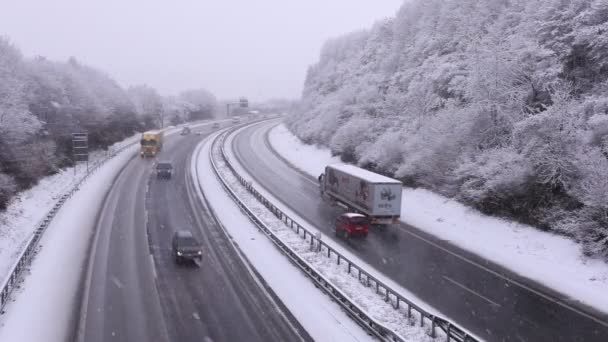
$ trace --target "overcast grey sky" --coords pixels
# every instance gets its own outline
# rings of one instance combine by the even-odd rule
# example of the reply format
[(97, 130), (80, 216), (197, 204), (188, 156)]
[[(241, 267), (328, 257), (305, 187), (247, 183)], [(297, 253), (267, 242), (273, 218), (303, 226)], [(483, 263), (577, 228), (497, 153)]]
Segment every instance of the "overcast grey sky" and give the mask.
[(0, 35), (8, 36), (26, 56), (42, 55), (57, 60), (66, 60), (70, 55), (85, 63), (104, 70), (123, 85), (147, 84), (156, 88), (163, 94), (174, 94), (184, 89), (203, 87), (222, 98), (244, 95), (256, 100), (278, 97), (296, 98), (300, 96), (307, 67), (318, 59), (320, 48), (325, 40), (354, 30), (370, 27), (375, 21), (393, 15), (404, 0), (173, 0), (105, 0), (97, 1), (75, 0), (2, 0), (0, 4)]

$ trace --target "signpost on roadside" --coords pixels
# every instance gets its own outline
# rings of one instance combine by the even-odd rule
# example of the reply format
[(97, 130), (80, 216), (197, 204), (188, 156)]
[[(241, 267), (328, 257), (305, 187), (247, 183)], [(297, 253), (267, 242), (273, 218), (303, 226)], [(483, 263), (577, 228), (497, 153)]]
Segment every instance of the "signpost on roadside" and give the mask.
[(226, 104), (227, 112), (227, 117), (230, 117), (231, 112), (230, 110), (230, 106), (238, 106), (241, 108), (248, 108), (249, 106), (248, 99), (245, 97), (241, 97), (239, 100), (239, 102), (233, 103), (228, 103)]
[(72, 150), (74, 166), (74, 174), (76, 174), (76, 167), (79, 162), (86, 162), (87, 168), (87, 174), (89, 171), (89, 162), (88, 164), (89, 159), (88, 138), (88, 133), (72, 133)]

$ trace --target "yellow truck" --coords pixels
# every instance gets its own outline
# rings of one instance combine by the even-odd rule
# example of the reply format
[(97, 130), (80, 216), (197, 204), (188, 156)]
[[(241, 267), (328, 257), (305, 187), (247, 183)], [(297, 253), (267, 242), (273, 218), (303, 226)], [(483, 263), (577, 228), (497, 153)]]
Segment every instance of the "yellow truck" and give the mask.
[(149, 157), (156, 157), (162, 149), (163, 141), (163, 130), (156, 130), (154, 131), (147, 131), (142, 133), (142, 137), (140, 142), (141, 146), (140, 155), (142, 158)]

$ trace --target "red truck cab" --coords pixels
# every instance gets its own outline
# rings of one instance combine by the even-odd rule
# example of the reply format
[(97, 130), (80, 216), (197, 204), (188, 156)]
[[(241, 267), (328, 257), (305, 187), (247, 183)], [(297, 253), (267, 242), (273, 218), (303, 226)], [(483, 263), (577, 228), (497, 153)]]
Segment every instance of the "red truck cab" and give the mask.
[(346, 213), (339, 216), (336, 220), (335, 227), (335, 231), (337, 235), (341, 235), (347, 238), (353, 236), (361, 236), (365, 237), (368, 235), (370, 222), (368, 218), (362, 214), (352, 213)]

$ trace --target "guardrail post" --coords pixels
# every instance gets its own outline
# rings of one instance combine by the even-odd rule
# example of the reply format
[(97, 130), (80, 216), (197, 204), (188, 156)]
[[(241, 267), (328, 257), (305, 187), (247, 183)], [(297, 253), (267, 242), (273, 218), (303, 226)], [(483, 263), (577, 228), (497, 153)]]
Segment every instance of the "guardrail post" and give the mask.
[(337, 261), (337, 265), (340, 265), (341, 256), (342, 255), (338, 254)]
[(328, 245), (327, 247), (327, 251), (328, 251), (327, 257), (330, 258), (331, 258), (331, 249)]
[(385, 302), (389, 302), (389, 291), (386, 287), (385, 290)]
[(400, 297), (398, 296), (396, 296), (396, 303), (395, 308), (398, 309), (399, 309), (400, 305)]
[(351, 266), (352, 266), (351, 262), (348, 262), (348, 272), (346, 273), (350, 274), (351, 272)]
[(451, 334), (451, 324), (449, 321), (447, 324), (446, 334), (447, 336), (447, 342), (450, 342)]
[(436, 325), (435, 316), (433, 316), (431, 324), (431, 337), (434, 338), (436, 337), (436, 333), (435, 328), (436, 330)]
[(411, 307), (410, 303), (408, 303), (408, 307), (407, 314), (408, 319), (411, 318)]

